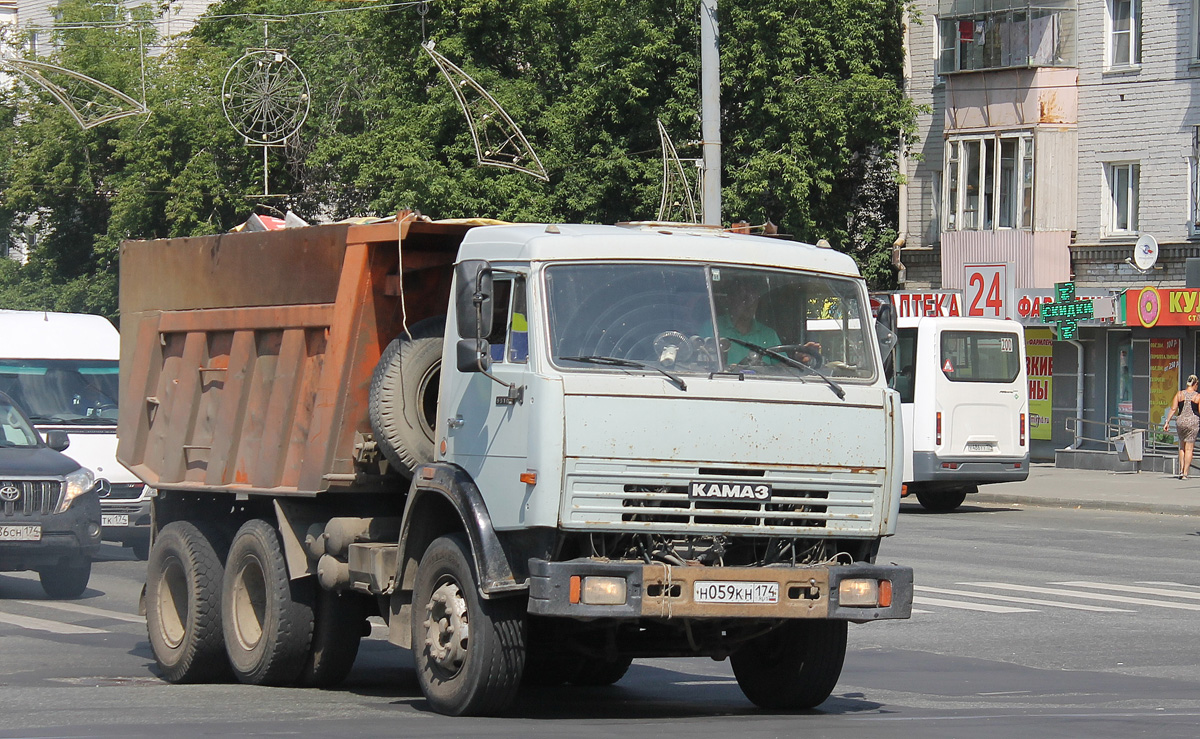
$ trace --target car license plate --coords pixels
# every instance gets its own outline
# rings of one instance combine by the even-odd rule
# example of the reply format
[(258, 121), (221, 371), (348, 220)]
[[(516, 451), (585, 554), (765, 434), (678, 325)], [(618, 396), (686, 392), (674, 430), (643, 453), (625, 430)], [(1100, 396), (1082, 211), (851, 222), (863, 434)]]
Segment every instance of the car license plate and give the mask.
[(40, 525), (4, 525), (0, 527), (0, 541), (40, 541), (42, 531)]
[(779, 584), (775, 582), (700, 581), (695, 581), (692, 599), (698, 603), (761, 604), (774, 604), (779, 602)]
[(993, 450), (993, 446), (988, 443), (967, 443), (967, 451), (972, 452), (990, 452)]
[(108, 514), (106, 515), (102, 515), (102, 521), (101, 522), (103, 527), (121, 527), (129, 525), (129, 518), (128, 514)]

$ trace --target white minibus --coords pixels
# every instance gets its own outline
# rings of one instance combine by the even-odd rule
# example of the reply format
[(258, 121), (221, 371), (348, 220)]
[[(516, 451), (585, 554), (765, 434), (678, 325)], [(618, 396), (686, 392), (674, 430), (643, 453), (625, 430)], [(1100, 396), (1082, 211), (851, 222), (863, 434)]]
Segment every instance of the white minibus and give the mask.
[(119, 334), (115, 327), (103, 316), (52, 312), (0, 310), (0, 389), (25, 411), (43, 437), (49, 431), (65, 431), (70, 441), (65, 454), (110, 483), (109, 492), (101, 500), (103, 538), (124, 543), (143, 559), (149, 544), (149, 499), (152, 492), (116, 460), (119, 358)]
[(1010, 320), (956, 317), (900, 317), (892, 384), (901, 397), (905, 443), (904, 462), (905, 494), (914, 494), (925, 509), (941, 512), (955, 510), (980, 484), (1026, 480), (1029, 470), (1028, 396), (1023, 327)]

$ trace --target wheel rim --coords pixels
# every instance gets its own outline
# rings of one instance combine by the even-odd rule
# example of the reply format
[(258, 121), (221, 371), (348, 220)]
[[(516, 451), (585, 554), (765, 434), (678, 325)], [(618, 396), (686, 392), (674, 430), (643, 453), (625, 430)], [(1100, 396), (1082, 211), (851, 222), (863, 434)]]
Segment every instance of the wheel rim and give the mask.
[(452, 578), (443, 578), (434, 590), (426, 607), (427, 618), (424, 624), (426, 631), (425, 645), (434, 665), (448, 676), (453, 676), (460, 671), (467, 657), (469, 642), (468, 605), (460, 587)]
[(187, 575), (182, 563), (177, 558), (170, 558), (164, 562), (157, 589), (157, 611), (160, 635), (170, 648), (178, 648), (182, 643), (186, 634), (188, 599)]
[(248, 558), (240, 564), (234, 580), (231, 604), (231, 612), (234, 629), (241, 647), (247, 650), (253, 649), (262, 639), (265, 619), (267, 596), (266, 579), (261, 563), (255, 558)]

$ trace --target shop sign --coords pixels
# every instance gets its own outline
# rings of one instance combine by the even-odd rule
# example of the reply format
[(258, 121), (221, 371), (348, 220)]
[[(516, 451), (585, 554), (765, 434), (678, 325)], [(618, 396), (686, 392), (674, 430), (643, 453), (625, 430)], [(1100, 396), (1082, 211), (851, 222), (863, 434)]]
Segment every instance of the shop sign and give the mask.
[(1187, 326), (1200, 327), (1200, 289), (1178, 288), (1162, 288), (1146, 287), (1141, 289), (1131, 288), (1124, 293), (1125, 303), (1126, 326), (1150, 328), (1157, 326)]
[(1025, 330), (1028, 391), (1028, 403), (1030, 438), (1036, 440), (1050, 440), (1052, 431), (1053, 335), (1049, 328), (1030, 328)]
[(962, 315), (962, 297), (960, 293), (949, 291), (927, 291), (923, 292), (907, 292), (889, 293), (897, 318), (945, 317)]
[[(1056, 302), (1055, 290), (1051, 288), (1022, 288), (1015, 291), (1015, 320), (1027, 326), (1043, 326), (1049, 323), (1041, 318), (1040, 305)], [(1076, 300), (1092, 302), (1093, 315), (1089, 318), (1077, 319), (1078, 326), (1110, 326), (1114, 323), (1116, 298), (1106, 290), (1095, 288), (1076, 288)]]
[(1149, 343), (1149, 389), (1150, 415), (1152, 430), (1158, 434), (1167, 410), (1180, 386), (1180, 370), (1181, 340), (1177, 338), (1150, 338)]
[(1007, 303), (1011, 300), (1007, 278), (1007, 265), (1001, 264), (989, 265), (965, 265), (965, 283), (964, 297), (966, 305), (966, 317), (1007, 318), (1009, 313)]

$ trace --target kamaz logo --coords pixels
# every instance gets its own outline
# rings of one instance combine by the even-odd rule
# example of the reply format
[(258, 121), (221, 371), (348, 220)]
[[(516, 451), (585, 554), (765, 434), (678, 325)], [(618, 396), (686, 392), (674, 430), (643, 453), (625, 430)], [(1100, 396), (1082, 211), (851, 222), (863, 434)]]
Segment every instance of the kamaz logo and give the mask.
[(689, 500), (730, 500), (767, 501), (771, 500), (772, 490), (771, 485), (760, 483), (721, 482), (702, 482), (692, 481), (689, 487)]
[(20, 490), (14, 486), (6, 486), (0, 489), (0, 500), (8, 502), (15, 502), (20, 496)]

